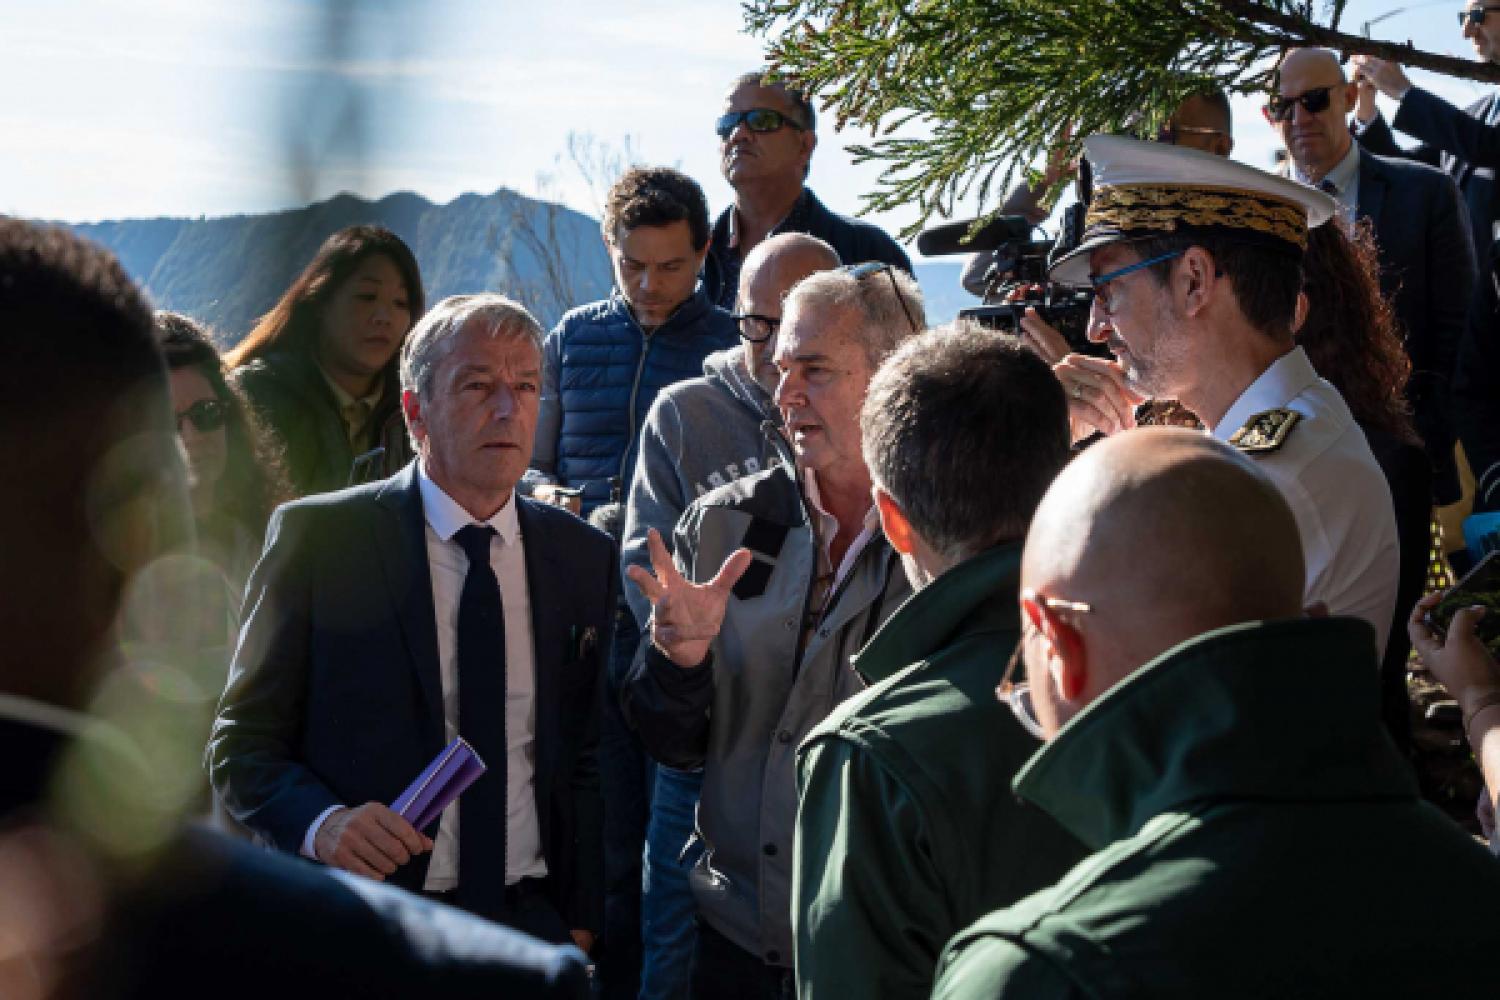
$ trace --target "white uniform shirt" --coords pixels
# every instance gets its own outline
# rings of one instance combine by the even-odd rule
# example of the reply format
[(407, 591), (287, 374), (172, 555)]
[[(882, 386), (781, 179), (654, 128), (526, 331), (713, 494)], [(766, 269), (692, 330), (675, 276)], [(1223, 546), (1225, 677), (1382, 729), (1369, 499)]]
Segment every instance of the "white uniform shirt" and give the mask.
[(1319, 377), (1300, 346), (1277, 360), (1239, 398), (1210, 432), (1226, 442), (1253, 414), (1284, 407), (1302, 416), (1279, 449), (1269, 453), (1248, 455), (1278, 486), (1296, 518), (1306, 566), (1305, 603), (1324, 602), (1332, 614), (1357, 616), (1373, 624), (1377, 634), (1377, 651), (1383, 655), (1395, 608), (1399, 566), (1396, 520), (1388, 483), (1342, 397), (1331, 384)]

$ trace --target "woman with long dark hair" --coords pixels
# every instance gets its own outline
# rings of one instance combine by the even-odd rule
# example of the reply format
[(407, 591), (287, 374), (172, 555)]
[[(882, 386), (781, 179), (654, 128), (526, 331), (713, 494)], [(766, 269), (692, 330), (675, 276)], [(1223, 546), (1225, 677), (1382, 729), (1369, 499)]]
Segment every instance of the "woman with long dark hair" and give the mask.
[(276, 446), (254, 417), (242, 395), (226, 379), (224, 364), (208, 332), (187, 316), (163, 311), (155, 315), (157, 337), (168, 365), (171, 391), (179, 435), (188, 459), (191, 496), (199, 554), (221, 568), (237, 598), (260, 551), (268, 518), (275, 505), (289, 498), (291, 492)]
[[(138, 663), (153, 663), (171, 682), (178, 711), (159, 721), (158, 737), (172, 736), (176, 746), (202, 746), (215, 704), (224, 687), (239, 622), (239, 609), (247, 580), (259, 554), (269, 516), (276, 505), (289, 498), (290, 490), (273, 441), (257, 422), (243, 398), (226, 379), (226, 370), (208, 331), (188, 317), (169, 311), (155, 314), (155, 333), (168, 367), (170, 395), (182, 448), (187, 460), (194, 529), (193, 545), (155, 563), (141, 575), (146, 592), (137, 595), (125, 635)], [(182, 793), (193, 797), (194, 805), (208, 808), (209, 788), (200, 780)], [(231, 821), (215, 804), (214, 817), (222, 829), (235, 830)]]
[(1378, 251), (1367, 220), (1351, 228), (1336, 220), (1310, 230), (1304, 269), (1305, 316), (1296, 334), (1318, 374), (1336, 386), (1365, 435), (1390, 485), (1397, 519), (1400, 565), (1395, 619), (1382, 667), (1382, 691), (1387, 724), (1402, 749), (1409, 749), (1409, 714), (1405, 667), (1410, 644), (1404, 628), (1409, 612), (1422, 595), (1430, 548), (1432, 468), (1413, 425), (1405, 391), (1411, 368), (1391, 305), (1380, 293)]
[(345, 228), (331, 236), (279, 300), (225, 359), (236, 381), (266, 425), (280, 438), (295, 494), (324, 492), (393, 473), (410, 459), (411, 453), (400, 409), (397, 359), (406, 335), (424, 311), (424, 295), (417, 260), (402, 239), (380, 226), (363, 225)]

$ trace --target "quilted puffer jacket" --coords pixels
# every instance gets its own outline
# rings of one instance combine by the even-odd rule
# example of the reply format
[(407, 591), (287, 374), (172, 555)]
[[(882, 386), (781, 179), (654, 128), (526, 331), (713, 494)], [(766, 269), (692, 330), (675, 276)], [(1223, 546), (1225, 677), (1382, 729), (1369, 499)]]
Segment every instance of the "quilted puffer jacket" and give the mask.
[(544, 376), (529, 484), (550, 483), (583, 488), (583, 514), (609, 500), (617, 482), (622, 498), (635, 463), (639, 431), (658, 392), (670, 384), (701, 375), (706, 356), (738, 343), (736, 324), (727, 312), (711, 304), (701, 285), (664, 324), (647, 335), (617, 291), (607, 299), (569, 311), (547, 337), (544, 346)]

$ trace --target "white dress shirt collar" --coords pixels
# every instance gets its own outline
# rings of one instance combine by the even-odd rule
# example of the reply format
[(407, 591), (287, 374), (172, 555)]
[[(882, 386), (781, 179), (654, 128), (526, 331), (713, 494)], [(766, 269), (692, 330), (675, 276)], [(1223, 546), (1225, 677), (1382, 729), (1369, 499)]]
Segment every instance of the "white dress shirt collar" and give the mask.
[[(427, 474), (424, 461), (417, 464), (418, 484), (426, 520), (442, 541), (451, 541), (458, 530), (477, 521)], [(519, 537), (519, 526), (516, 508), (516, 493), (513, 489), (505, 504), (485, 523), (494, 528), (505, 545), (513, 545)]]
[(1253, 415), (1268, 410), (1283, 407), (1311, 385), (1319, 381), (1319, 377), (1302, 348), (1297, 346), (1278, 359), (1247, 388), (1211, 430), (1213, 436), (1226, 442)]
[(880, 530), (879, 512), (873, 503), (864, 515), (861, 530), (849, 546), (837, 568), (832, 566), (831, 548), (840, 526), (838, 520), (823, 507), (815, 473), (810, 468), (803, 471), (806, 498), (815, 522), (814, 529), (819, 549), (819, 575), (833, 574), (831, 590), (836, 590), (851, 570), (862, 549)]

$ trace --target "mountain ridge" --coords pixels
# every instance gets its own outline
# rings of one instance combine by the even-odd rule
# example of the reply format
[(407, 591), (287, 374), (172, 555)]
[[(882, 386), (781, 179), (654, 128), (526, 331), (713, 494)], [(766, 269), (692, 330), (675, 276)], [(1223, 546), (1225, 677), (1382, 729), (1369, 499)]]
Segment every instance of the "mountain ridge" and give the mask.
[[(374, 201), (346, 191), (300, 208), (199, 218), (163, 216), (60, 224), (111, 249), (158, 307), (182, 312), (211, 326), (222, 347), (232, 346), (268, 311), (329, 235), (351, 224), (381, 224), (403, 238), (418, 257), (428, 304), (453, 294), (498, 290), (523, 302), (548, 329), (570, 308), (608, 296), (613, 283), (609, 264), (599, 233), (599, 222), (583, 213), (502, 187), (487, 195), (467, 191), (442, 204), (411, 190), (394, 191)], [(932, 326), (952, 319), (966, 299), (957, 286), (958, 264), (926, 261), (915, 266)]]
[(594, 219), (558, 204), (536, 200), (503, 187), (488, 195), (467, 192), (446, 203), (435, 203), (413, 191), (397, 191), (373, 201), (348, 192), (299, 208), (205, 218), (156, 217), (71, 224), (68, 228), (111, 249), (159, 307), (182, 312), (211, 325), (225, 347), (238, 341), (277, 300), (327, 237), (343, 227), (359, 224), (382, 224), (406, 241), (418, 258), (428, 302), (454, 294), (496, 289), (520, 299), (548, 326), (573, 304), (604, 297), (611, 286), (610, 269)]

